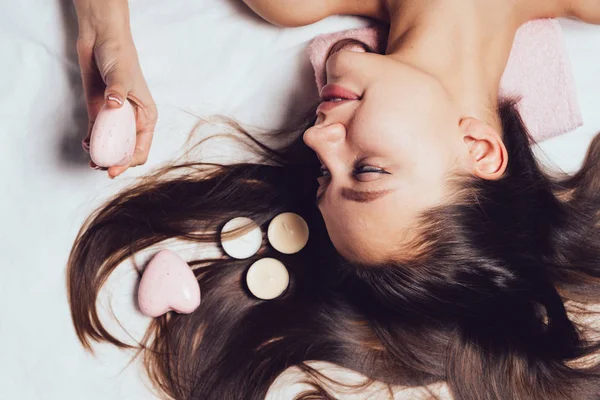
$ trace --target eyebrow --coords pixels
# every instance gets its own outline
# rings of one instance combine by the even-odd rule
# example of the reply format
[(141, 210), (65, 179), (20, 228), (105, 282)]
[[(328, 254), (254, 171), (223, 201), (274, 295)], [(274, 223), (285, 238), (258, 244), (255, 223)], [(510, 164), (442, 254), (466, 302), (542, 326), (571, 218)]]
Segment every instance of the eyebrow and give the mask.
[[(360, 191), (349, 188), (342, 188), (341, 192), (341, 196), (345, 199), (350, 201), (362, 203), (369, 203), (374, 201), (394, 191), (390, 189), (386, 190), (374, 191)], [(325, 192), (324, 190), (317, 198), (317, 204), (320, 204), (324, 196)]]

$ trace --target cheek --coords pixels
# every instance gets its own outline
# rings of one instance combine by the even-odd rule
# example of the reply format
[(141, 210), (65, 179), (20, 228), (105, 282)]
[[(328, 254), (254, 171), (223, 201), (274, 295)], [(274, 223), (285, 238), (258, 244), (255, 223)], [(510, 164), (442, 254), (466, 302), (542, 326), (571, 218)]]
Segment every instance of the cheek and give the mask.
[(433, 142), (431, 143), (422, 143), (422, 146), (413, 148), (413, 155), (417, 158), (418, 168), (417, 175), (421, 175), (421, 178), (431, 177), (430, 179), (436, 180), (443, 176), (447, 171), (449, 169), (452, 151), (451, 150), (448, 143)]
[(397, 150), (405, 146), (408, 139), (411, 134), (412, 128), (397, 110), (393, 108), (388, 104), (384, 104), (378, 107), (378, 101), (363, 104), (356, 114), (352, 126), (351, 137), (354, 142), (368, 149), (370, 153), (375, 153), (381, 156), (393, 156)]
[[(334, 222), (337, 220), (336, 215), (332, 215), (330, 211), (331, 207), (328, 205), (323, 204), (319, 206), (319, 209), (323, 218), (328, 235), (332, 241), (337, 237), (338, 229), (338, 224)], [(321, 200), (325, 203), (328, 200), (325, 198)]]
[(319, 207), (322, 216), (326, 226), (328, 232), (332, 235), (338, 236), (338, 234), (343, 234), (347, 227), (349, 221), (351, 217), (348, 213), (346, 213), (343, 206), (339, 204), (335, 204), (335, 202), (331, 202), (327, 199), (323, 199), (323, 205)]
[(423, 158), (413, 170), (413, 171), (407, 179), (411, 187), (406, 190), (412, 194), (408, 200), (412, 209), (418, 210), (422, 210), (440, 205), (446, 191), (446, 179), (451, 168), (447, 164), (444, 160), (442, 154), (429, 154), (427, 159)]
[(346, 258), (350, 256), (350, 254), (346, 245), (349, 241), (350, 242), (346, 236), (347, 232), (343, 227), (343, 221), (342, 223), (335, 217), (322, 210), (321, 212), (324, 220), (326, 229), (328, 236), (337, 252), (341, 255)]
[(345, 257), (348, 253), (357, 250), (353, 248), (358, 246), (362, 240), (361, 235), (356, 233), (364, 230), (364, 225), (361, 229), (361, 224), (364, 224), (364, 213), (351, 212), (347, 210), (344, 204), (327, 204), (319, 208), (323, 217), (328, 235), (337, 251)]

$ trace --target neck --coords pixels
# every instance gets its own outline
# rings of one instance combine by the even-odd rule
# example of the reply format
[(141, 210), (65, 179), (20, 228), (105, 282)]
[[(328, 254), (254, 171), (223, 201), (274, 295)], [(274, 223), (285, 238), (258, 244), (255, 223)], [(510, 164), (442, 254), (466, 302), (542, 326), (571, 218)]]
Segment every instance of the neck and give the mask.
[[(388, 6), (390, 21), (390, 32), (388, 40), (387, 55), (433, 76), (441, 82), (460, 109), (463, 116), (471, 116), (486, 121), (499, 129), (496, 113), (500, 80), (507, 64), (515, 35), (519, 26), (531, 19), (539, 18), (547, 12), (540, 7), (532, 6), (537, 0), (522, 1), (500, 0), (433, 0), (429, 1), (415, 0), (390, 0)], [(546, 6), (553, 0), (544, 0)]]

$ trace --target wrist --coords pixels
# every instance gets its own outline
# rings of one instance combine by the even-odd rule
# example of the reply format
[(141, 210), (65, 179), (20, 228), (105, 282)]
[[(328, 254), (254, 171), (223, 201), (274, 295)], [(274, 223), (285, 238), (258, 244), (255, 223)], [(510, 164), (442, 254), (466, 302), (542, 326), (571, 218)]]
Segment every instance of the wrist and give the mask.
[(99, 36), (112, 36), (117, 37), (130, 33), (128, 0), (73, 0), (75, 7), (79, 28), (79, 34), (80, 38), (87, 38)]

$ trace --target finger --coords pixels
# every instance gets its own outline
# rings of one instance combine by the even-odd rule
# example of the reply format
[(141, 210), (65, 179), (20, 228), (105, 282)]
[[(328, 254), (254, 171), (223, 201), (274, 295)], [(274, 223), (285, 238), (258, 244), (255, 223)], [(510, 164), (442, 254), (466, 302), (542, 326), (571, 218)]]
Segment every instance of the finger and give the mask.
[(109, 70), (105, 78), (106, 84), (106, 89), (104, 93), (106, 106), (109, 108), (121, 108), (125, 101), (132, 87), (132, 80), (129, 74), (120, 68), (117, 63), (114, 67)]
[(142, 79), (136, 83), (136, 90), (140, 95), (140, 99), (133, 95), (129, 97), (136, 106), (136, 130), (137, 134), (136, 145), (136, 150), (131, 165), (134, 166), (145, 164), (147, 160), (151, 146), (158, 115), (156, 106), (141, 72), (138, 76)]
[(138, 136), (138, 140), (135, 151), (129, 166), (133, 167), (145, 164), (148, 158), (150, 149), (150, 144), (152, 140), (152, 132), (148, 132)]
[(97, 165), (92, 161), (89, 162), (89, 167), (95, 170), (99, 170), (106, 171), (107, 169), (108, 168), (102, 167), (101, 167)]
[[(157, 121), (157, 110), (153, 100), (146, 86), (145, 90), (147, 94), (146, 101), (143, 103), (135, 96), (129, 96), (136, 109), (136, 123), (137, 127), (136, 146), (132, 158), (125, 169), (129, 167), (133, 167), (145, 164), (148, 158), (153, 139), (155, 126)], [(123, 169), (118, 169), (115, 173), (122, 173)], [(145, 106), (141, 104), (148, 104), (148, 106)]]
[(138, 125), (135, 151), (132, 159), (130, 163), (130, 166), (142, 165), (146, 163), (152, 143), (156, 122), (157, 120), (156, 109), (153, 105), (145, 109), (137, 108), (138, 121)]
[(90, 149), (90, 137), (88, 133), (88, 136), (82, 140), (82, 147), (85, 152), (89, 153)]
[(129, 163), (128, 165), (120, 166), (116, 166), (110, 167), (107, 169), (109, 178), (113, 179), (117, 177), (127, 170), (129, 167)]
[(136, 144), (134, 152), (131, 159), (126, 165), (110, 167), (108, 170), (108, 174), (111, 179), (120, 175), (129, 168), (145, 164), (147, 160), (152, 142), (155, 127), (157, 120), (157, 111), (156, 106), (140, 69), (135, 75), (136, 79), (133, 89), (128, 93), (128, 97), (135, 110), (136, 118)]

